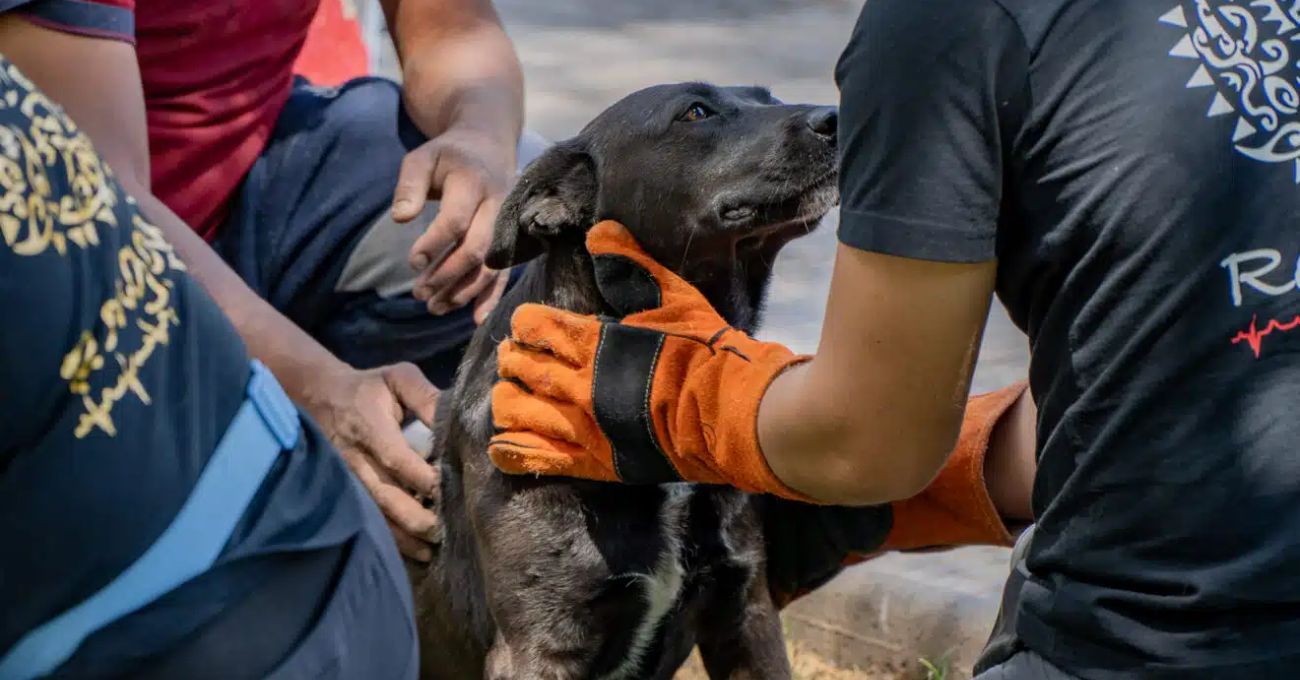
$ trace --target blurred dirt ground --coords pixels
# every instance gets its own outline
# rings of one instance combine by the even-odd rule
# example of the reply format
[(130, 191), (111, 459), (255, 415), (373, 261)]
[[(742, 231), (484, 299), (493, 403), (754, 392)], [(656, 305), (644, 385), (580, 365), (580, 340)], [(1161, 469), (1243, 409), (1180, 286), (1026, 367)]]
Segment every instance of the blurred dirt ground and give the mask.
[[(914, 668), (901, 668), (888, 664), (880, 664), (870, 668), (846, 668), (833, 664), (825, 658), (797, 643), (790, 643), (788, 647), (792, 664), (794, 680), (911, 680), (925, 678), (924, 670), (918, 666)], [(694, 653), (685, 667), (677, 673), (675, 680), (709, 680), (698, 655)]]

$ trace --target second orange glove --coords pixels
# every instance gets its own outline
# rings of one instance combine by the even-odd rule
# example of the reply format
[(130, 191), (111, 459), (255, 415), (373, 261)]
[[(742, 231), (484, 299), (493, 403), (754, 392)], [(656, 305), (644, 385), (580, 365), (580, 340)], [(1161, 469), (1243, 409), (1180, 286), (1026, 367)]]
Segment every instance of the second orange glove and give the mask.
[(493, 391), (493, 412), (497, 433), (488, 445), (492, 461), (505, 472), (559, 475), (631, 483), (660, 483), (684, 480), (731, 485), (746, 491), (808, 500), (775, 477), (762, 455), (757, 438), (757, 411), (769, 383), (785, 369), (806, 359), (775, 343), (760, 342), (729, 326), (698, 290), (645, 254), (623, 226), (607, 221), (592, 227), (587, 238), (602, 296), (623, 316), (607, 320), (532, 304), (522, 305), (512, 316), (512, 336), (499, 346), (499, 381)]

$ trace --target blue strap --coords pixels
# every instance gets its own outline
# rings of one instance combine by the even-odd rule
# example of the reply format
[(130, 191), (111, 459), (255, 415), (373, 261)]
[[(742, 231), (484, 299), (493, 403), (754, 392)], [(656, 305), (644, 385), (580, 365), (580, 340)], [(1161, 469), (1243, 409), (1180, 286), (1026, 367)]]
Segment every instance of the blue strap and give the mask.
[(163, 533), (134, 563), (92, 596), (28, 633), (0, 661), (0, 680), (26, 680), (46, 675), (64, 663), (92, 633), (150, 603), (212, 566), (280, 452), (295, 446), (301, 431), (297, 410), (266, 367), (254, 359), (246, 399), (217, 446), (183, 506)]

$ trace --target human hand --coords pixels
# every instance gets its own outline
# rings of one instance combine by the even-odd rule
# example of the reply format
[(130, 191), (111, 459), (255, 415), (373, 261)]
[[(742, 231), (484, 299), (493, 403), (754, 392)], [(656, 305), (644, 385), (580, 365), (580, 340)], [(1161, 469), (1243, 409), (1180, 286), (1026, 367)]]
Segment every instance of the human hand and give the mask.
[(313, 417), (384, 513), (400, 550), (408, 558), (423, 561), (431, 559), (430, 544), (437, 541), (440, 525), (437, 515), (416, 500), (415, 494), (428, 498), (438, 498), (440, 477), (438, 471), (411, 448), (402, 435), (401, 426), (405, 414), (409, 412), (431, 428), (438, 395), (437, 391), (413, 364), (403, 363), (362, 371), (346, 367), (321, 373), (301, 400), (303, 406)]
[(429, 198), (441, 200), (437, 216), (412, 246), (409, 256), (410, 265), (421, 273), (414, 286), (413, 295), (426, 304), (431, 314), (440, 315), (473, 303), (475, 322), (481, 324), (500, 298), (507, 282), (503, 273), (485, 267), (483, 263), (492, 238), (493, 225), (515, 169), (515, 142), (505, 143), (486, 132), (454, 127), (406, 154), (401, 166), (392, 211), (393, 220), (404, 223), (417, 217)]

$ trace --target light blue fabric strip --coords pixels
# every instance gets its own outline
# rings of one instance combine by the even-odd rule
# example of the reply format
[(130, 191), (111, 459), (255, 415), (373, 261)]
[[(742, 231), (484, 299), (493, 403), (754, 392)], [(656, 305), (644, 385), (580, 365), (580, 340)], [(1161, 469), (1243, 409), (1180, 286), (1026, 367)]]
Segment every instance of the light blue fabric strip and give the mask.
[(144, 607), (212, 566), (280, 453), (295, 446), (301, 430), (296, 409), (267, 369), (254, 359), (246, 398), (212, 455), (183, 506), (163, 533), (139, 558), (96, 594), (26, 634), (0, 661), (0, 680), (26, 680), (49, 674), (70, 658), (86, 638), (110, 623)]

